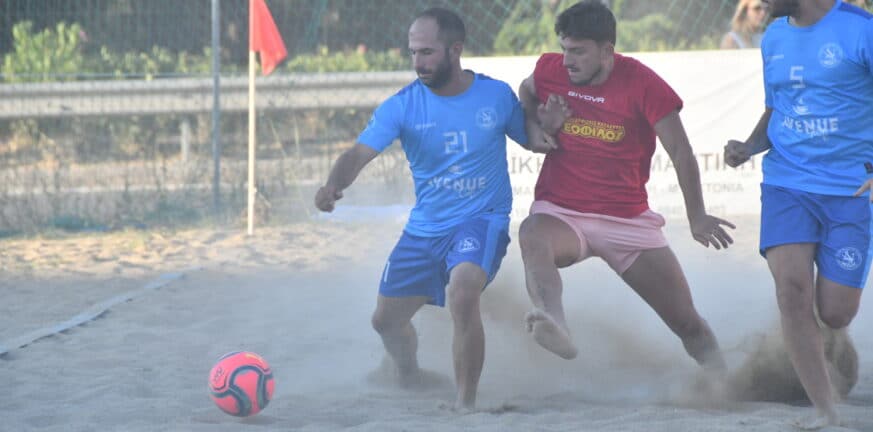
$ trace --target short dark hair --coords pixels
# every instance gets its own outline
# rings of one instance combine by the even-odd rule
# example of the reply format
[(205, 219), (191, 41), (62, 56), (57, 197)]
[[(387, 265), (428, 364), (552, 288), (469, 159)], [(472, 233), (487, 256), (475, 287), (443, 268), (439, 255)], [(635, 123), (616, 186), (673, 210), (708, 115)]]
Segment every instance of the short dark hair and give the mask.
[(560, 13), (555, 24), (555, 32), (560, 37), (567, 37), (579, 40), (588, 39), (599, 43), (606, 42), (616, 43), (616, 22), (615, 17), (609, 8), (604, 5), (601, 0), (583, 0)]
[(447, 47), (457, 42), (464, 43), (466, 36), (465, 26), (459, 15), (452, 11), (441, 7), (432, 7), (419, 14), (415, 19), (424, 18), (430, 18), (436, 21), (439, 29), (439, 37), (445, 42)]

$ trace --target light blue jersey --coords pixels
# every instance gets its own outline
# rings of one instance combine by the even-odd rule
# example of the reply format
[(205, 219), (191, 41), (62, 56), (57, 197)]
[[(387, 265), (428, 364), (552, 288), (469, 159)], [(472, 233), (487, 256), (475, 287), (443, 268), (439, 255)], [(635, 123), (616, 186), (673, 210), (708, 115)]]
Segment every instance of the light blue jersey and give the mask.
[(820, 194), (844, 196), (853, 194), (873, 173), (873, 15), (837, 0), (833, 8), (815, 24), (807, 27), (797, 27), (789, 23), (787, 16), (777, 19), (767, 28), (762, 44), (766, 105), (774, 111), (767, 129), (772, 148), (765, 156), (763, 166), (763, 183)]
[(520, 144), (527, 144), (523, 110), (516, 95), (507, 83), (476, 73), (473, 82), (465, 92), (454, 96), (438, 96), (418, 80), (409, 85), (387, 100), (376, 109), (366, 128), (358, 137), (359, 142), (381, 152), (399, 137), (410, 166), (415, 185), (416, 203), (407, 222), (406, 232), (417, 236), (431, 237), (444, 235), (457, 225), (479, 215), (492, 214), (508, 217), (513, 203), (506, 156), (506, 134)]

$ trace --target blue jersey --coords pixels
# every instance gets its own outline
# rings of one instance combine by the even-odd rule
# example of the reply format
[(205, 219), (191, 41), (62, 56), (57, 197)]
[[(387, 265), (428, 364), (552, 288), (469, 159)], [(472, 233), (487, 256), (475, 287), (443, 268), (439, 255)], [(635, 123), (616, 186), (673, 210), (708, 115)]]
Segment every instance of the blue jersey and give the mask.
[(523, 110), (516, 95), (507, 83), (476, 73), (473, 82), (467, 90), (455, 96), (438, 96), (418, 80), (409, 85), (387, 100), (376, 109), (367, 126), (358, 137), (358, 142), (381, 152), (398, 137), (409, 163), (415, 186), (416, 203), (410, 214), (406, 229), (410, 234), (428, 237), (444, 235), (453, 227), (473, 217), (489, 213), (508, 216), (512, 206), (512, 196), (506, 156), (506, 134), (520, 144), (527, 144)]
[(763, 183), (827, 195), (852, 195), (873, 173), (873, 16), (865, 11), (837, 0), (833, 8), (815, 24), (807, 27), (798, 27), (790, 24), (787, 17), (777, 19), (767, 29), (762, 43), (766, 104), (773, 112), (768, 128), (768, 136), (773, 146), (765, 157), (763, 165)]

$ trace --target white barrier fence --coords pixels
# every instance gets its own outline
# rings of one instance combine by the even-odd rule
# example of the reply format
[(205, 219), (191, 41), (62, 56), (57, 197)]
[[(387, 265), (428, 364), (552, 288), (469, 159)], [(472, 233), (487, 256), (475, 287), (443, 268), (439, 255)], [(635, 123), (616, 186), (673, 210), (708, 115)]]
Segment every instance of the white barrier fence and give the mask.
[[(205, 79), (163, 79), (148, 81), (101, 81), (54, 83), (29, 83), (0, 85), (0, 119), (12, 119), (40, 117), (113, 116), (184, 113), (207, 113), (213, 109), (213, 81)], [(372, 108), (415, 78), (411, 71), (391, 72), (302, 74), (262, 77), (256, 79), (257, 110), (285, 109)], [(244, 77), (222, 78), (220, 86), (221, 111), (246, 111), (248, 107), (248, 79)]]
[[(722, 216), (757, 213), (759, 208), (760, 156), (738, 169), (728, 168), (722, 160), (722, 149), (728, 139), (746, 139), (764, 109), (760, 54), (757, 50), (642, 53), (630, 54), (656, 71), (675, 89), (685, 102), (681, 115), (700, 167), (704, 196), (709, 212)], [(0, 85), (0, 119), (44, 117), (99, 116), (207, 112), (212, 108), (212, 79), (180, 79), (130, 82), (119, 81)], [(412, 71), (373, 73), (303, 74), (258, 78), (258, 109), (372, 108), (414, 79)], [(684, 203), (670, 159), (659, 145), (653, 159), (651, 176), (648, 186), (650, 205), (657, 211), (668, 217), (684, 217)], [(516, 145), (511, 145), (508, 156), (515, 197), (512, 219), (520, 220), (527, 214), (542, 156), (528, 152)], [(537, 57), (506, 57), (502, 58), (465, 58), (462, 66), (508, 82), (514, 88), (532, 72)], [(221, 110), (242, 111), (246, 109), (247, 84), (244, 77), (221, 80)], [(324, 179), (298, 179), (320, 181)]]

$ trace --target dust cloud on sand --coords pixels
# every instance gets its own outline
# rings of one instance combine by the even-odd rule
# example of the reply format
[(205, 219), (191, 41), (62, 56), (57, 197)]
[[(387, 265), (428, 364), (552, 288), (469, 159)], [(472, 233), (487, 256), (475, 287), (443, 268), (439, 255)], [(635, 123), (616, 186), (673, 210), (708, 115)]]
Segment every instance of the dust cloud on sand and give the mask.
[[(75, 315), (87, 306), (136, 289), (164, 273), (183, 271), (186, 277), (113, 307), (98, 319), (12, 351), (0, 360), (0, 412), (4, 430), (87, 431), (98, 427), (129, 431), (238, 431), (242, 430), (359, 431), (701, 431), (789, 431), (788, 421), (807, 412), (802, 402), (737, 401), (700, 386), (699, 368), (685, 353), (680, 342), (640, 299), (604, 264), (592, 259), (564, 271), (567, 318), (580, 356), (567, 362), (540, 348), (525, 331), (523, 318), (529, 307), (515, 234), (498, 276), (481, 297), (486, 336), (486, 358), (478, 400), (481, 411), (459, 416), (443, 408), (453, 399), (451, 359), (451, 324), (448, 310), (426, 306), (413, 321), (419, 330), (420, 364), (438, 376), (437, 385), (422, 391), (403, 391), (372, 378), (382, 365), (384, 348), (370, 325), (379, 275), (403, 225), (396, 218), (350, 221), (327, 219), (285, 226), (261, 227), (250, 237), (235, 229), (105, 234), (92, 234), (74, 239), (5, 239), (2, 245), (2, 342)], [(770, 275), (756, 251), (757, 226), (737, 220), (736, 245), (726, 251), (705, 250), (691, 240), (684, 221), (670, 221), (666, 230), (691, 285), (696, 304), (719, 338), (733, 372), (758, 369), (747, 365), (770, 334), (778, 317)], [(218, 357), (233, 349), (259, 352), (273, 367), (277, 389), (269, 406), (254, 418), (239, 419), (225, 415), (213, 405), (206, 391), (207, 373)], [(840, 408), (850, 428), (873, 431), (873, 337), (865, 330), (872, 325), (867, 297), (850, 332), (858, 358), (858, 380)]]

